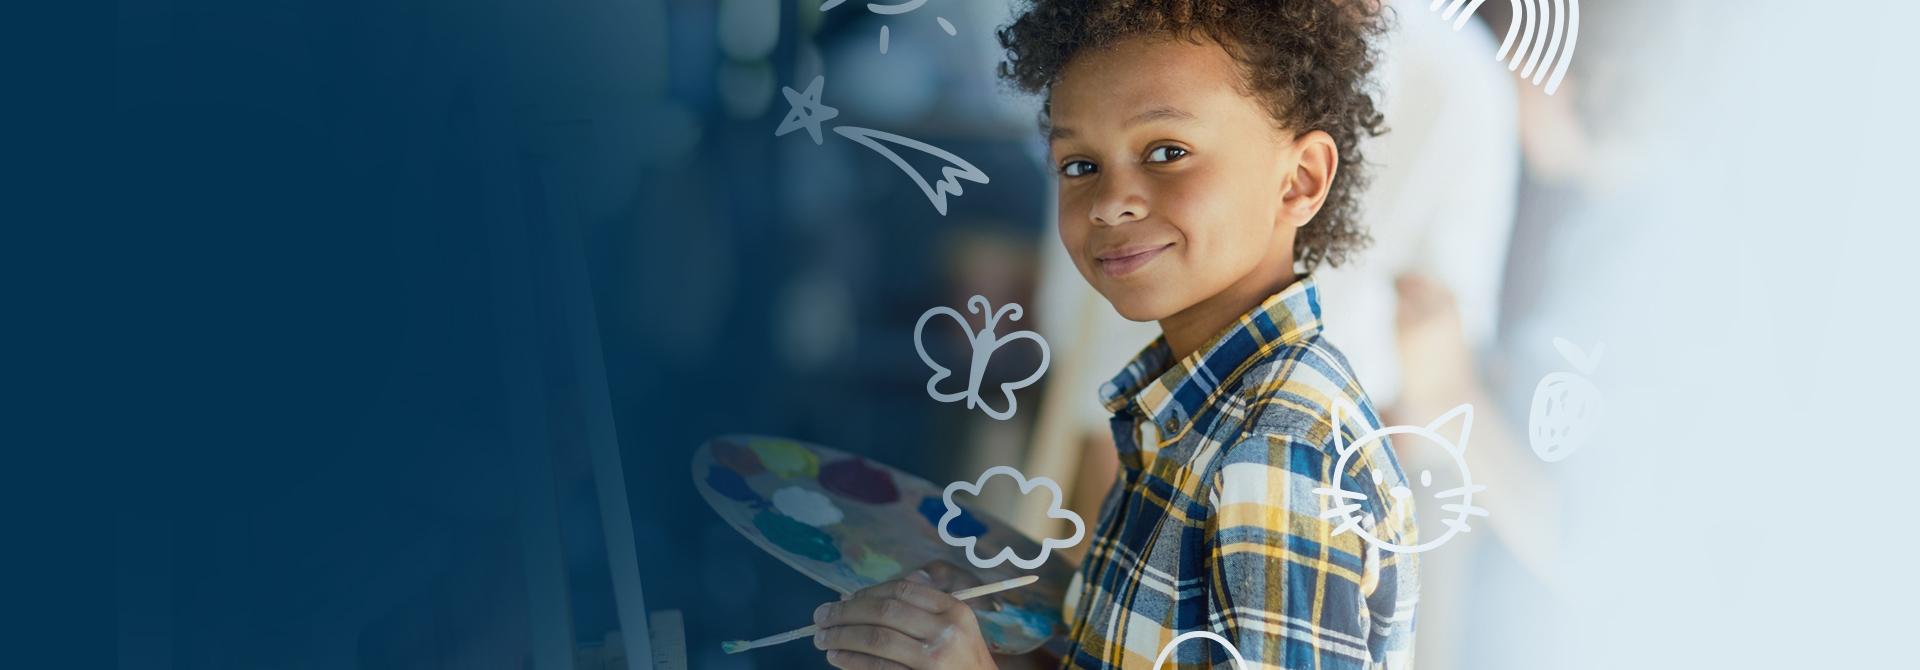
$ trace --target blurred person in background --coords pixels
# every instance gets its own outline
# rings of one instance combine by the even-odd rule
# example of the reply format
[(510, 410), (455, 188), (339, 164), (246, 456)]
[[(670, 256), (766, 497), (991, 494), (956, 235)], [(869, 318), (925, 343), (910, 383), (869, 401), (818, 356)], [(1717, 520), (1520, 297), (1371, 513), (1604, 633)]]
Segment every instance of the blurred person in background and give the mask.
[[(1498, 348), (1477, 362), (1460, 300), (1436, 283), (1411, 277), (1399, 285), (1404, 408), (1481, 404), (1467, 456), (1485, 491), (1494, 536), (1474, 563), (1460, 664), (1472, 668), (1892, 667), (1910, 654), (1894, 641), (1912, 625), (1908, 604), (1920, 591), (1911, 572), (1878, 563), (1915, 547), (1880, 510), (1905, 509), (1904, 487), (1851, 473), (1871, 471), (1900, 482), (1917, 464), (1912, 450), (1880, 438), (1872, 425), (1912, 412), (1915, 356), (1906, 336), (1915, 324), (1899, 305), (1897, 269), (1916, 242), (1910, 205), (1895, 184), (1912, 180), (1920, 99), (1906, 71), (1920, 54), (1907, 32), (1920, 22), (1920, 7), (1890, 3), (1835, 3), (1813, 13), (1794, 3), (1642, 2), (1584, 6), (1577, 59), (1556, 95), (1520, 86), (1525, 175)], [(1590, 376), (1607, 403), (1598, 431), (1578, 452), (1548, 463), (1526, 448), (1537, 381), (1572, 367), (1551, 342), (1556, 336), (1605, 355)]]

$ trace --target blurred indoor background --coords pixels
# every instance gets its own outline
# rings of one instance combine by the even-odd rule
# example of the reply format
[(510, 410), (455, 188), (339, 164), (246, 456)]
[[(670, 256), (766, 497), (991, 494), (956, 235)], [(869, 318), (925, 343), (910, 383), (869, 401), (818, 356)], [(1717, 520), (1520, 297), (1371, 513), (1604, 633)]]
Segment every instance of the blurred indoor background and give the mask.
[[(121, 0), (119, 89), (129, 198), (162, 222), (132, 239), (126, 261), (144, 343), (126, 352), (128, 422), (159, 446), (130, 454), (118, 479), (121, 668), (615, 668), (630, 572), (644, 588), (645, 610), (683, 613), (688, 668), (828, 668), (806, 643), (725, 656), (717, 642), (790, 630), (834, 594), (755, 547), (701, 502), (688, 471), (693, 450), (721, 433), (778, 434), (859, 454), (944, 484), (1001, 464), (1060, 481), (1073, 508), (1090, 520), (1115, 471), (1095, 390), (1158, 331), (1120, 318), (1079, 279), (1054, 236), (1051, 166), (1036, 128), (1039, 101), (1011, 93), (993, 76), (1006, 0), (936, 0), (897, 16), (810, 0), (319, 3)], [(1322, 271), (1329, 331), (1393, 421), (1422, 424), (1459, 401), (1477, 405), (1469, 457), (1492, 516), (1423, 559), (1419, 668), (1897, 666), (1915, 595), (1904, 482), (1920, 465), (1898, 424), (1915, 405), (1911, 262), (1920, 226), (1908, 197), (1920, 148), (1916, 4), (1596, 0), (1581, 5), (1577, 55), (1555, 95), (1493, 60), (1515, 5), (1488, 1), (1459, 32), (1419, 0), (1399, 0), (1379, 79), (1389, 132), (1369, 147), (1378, 175), (1363, 205), (1376, 245), (1350, 266)], [(1006, 330), (1035, 329), (1050, 342), (1052, 365), (1006, 422), (928, 398), (912, 331), (922, 312), (977, 296), (1027, 308)], [(987, 173), (939, 212), (901, 168), (841, 135), (773, 134), (790, 109), (781, 90), (819, 77), (835, 120), (934, 144)], [(1552, 338), (1607, 347), (1593, 380), (1608, 400), (1603, 427), (1576, 455), (1546, 463), (1528, 448), (1527, 417), (1538, 380), (1570, 369)], [(992, 488), (977, 505), (1039, 534), (1048, 520)], [(1024, 377), (1033, 353), (1011, 348), (988, 369), (989, 382)], [(934, 354), (964, 360), (963, 341), (930, 336)], [(1454, 363), (1474, 371), (1471, 380), (1430, 383)], [(540, 653), (558, 638), (572, 655)], [(908, 156), (923, 175), (940, 164)]]

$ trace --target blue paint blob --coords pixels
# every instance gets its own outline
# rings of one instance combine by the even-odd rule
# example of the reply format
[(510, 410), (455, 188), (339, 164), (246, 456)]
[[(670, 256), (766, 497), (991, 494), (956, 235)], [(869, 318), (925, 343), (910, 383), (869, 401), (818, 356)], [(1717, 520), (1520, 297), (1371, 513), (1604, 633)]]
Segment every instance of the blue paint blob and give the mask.
[[(978, 537), (987, 534), (987, 527), (963, 507), (956, 506), (962, 512), (947, 524), (947, 533), (954, 537)], [(947, 511), (943, 498), (928, 496), (918, 506), (918, 511), (933, 525), (938, 528), (941, 519)]]
[(729, 498), (763, 508), (769, 505), (767, 501), (754, 491), (739, 474), (730, 469), (716, 465), (710, 467), (706, 483), (714, 490)]
[(998, 611), (975, 610), (977, 617), (984, 623), (992, 622), (996, 633), (1004, 636), (1008, 629), (1019, 629), (1030, 637), (1044, 639), (1054, 634), (1055, 625), (1047, 616), (1018, 607), (1007, 607)]

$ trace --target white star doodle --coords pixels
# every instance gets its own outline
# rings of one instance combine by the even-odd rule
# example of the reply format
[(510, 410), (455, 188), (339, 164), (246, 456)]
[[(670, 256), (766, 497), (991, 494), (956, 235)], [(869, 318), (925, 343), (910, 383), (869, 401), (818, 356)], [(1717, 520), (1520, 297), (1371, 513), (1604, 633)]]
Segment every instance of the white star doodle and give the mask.
[(817, 75), (802, 94), (789, 87), (783, 87), (783, 93), (792, 108), (776, 131), (775, 136), (781, 136), (801, 127), (805, 128), (818, 146), (824, 143), (820, 123), (838, 116), (838, 110), (821, 102), (824, 79), (824, 75)]

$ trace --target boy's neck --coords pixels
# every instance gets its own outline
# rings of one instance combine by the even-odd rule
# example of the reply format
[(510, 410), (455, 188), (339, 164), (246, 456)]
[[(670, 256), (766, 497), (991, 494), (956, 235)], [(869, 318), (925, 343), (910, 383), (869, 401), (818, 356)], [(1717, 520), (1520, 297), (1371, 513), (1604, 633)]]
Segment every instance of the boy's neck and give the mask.
[(1257, 278), (1251, 276), (1219, 293), (1179, 312), (1159, 320), (1165, 341), (1171, 351), (1173, 361), (1182, 361), (1211, 339), (1271, 296), (1283, 290), (1297, 281), (1297, 275), (1292, 270), (1292, 262), (1281, 265), (1281, 272)]

